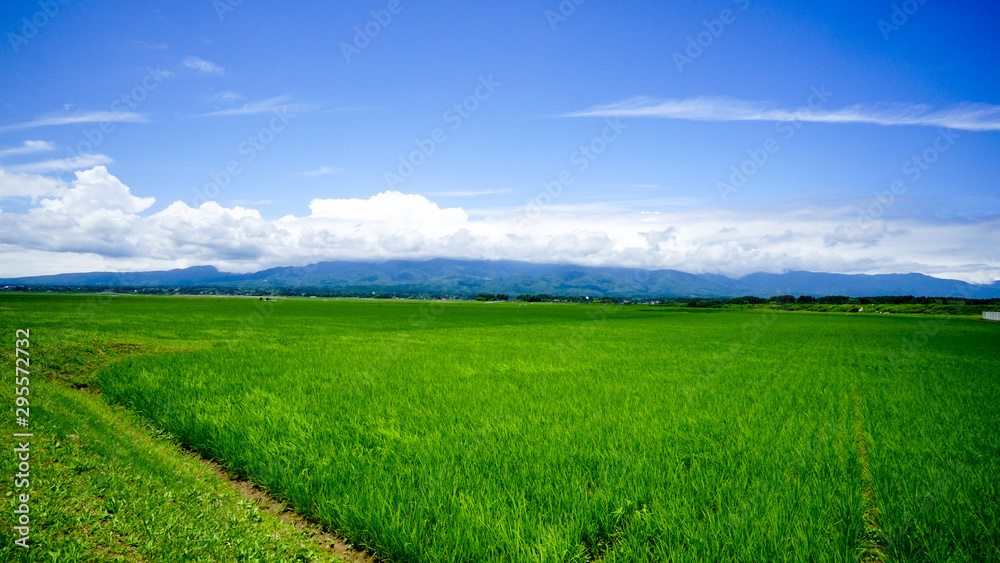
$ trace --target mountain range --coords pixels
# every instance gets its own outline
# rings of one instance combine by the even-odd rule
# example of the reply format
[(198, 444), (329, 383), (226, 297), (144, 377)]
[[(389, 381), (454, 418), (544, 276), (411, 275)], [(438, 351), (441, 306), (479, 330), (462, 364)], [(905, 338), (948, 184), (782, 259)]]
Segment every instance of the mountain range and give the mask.
[(43, 286), (121, 288), (167, 288), (214, 287), (243, 290), (282, 290), (301, 289), (317, 291), (447, 295), (472, 295), (487, 293), (633, 297), (729, 297), (749, 295), (763, 297), (786, 294), (819, 296), (826, 295), (866, 296), (901, 295), (978, 298), (1000, 298), (1000, 282), (978, 285), (914, 273), (900, 274), (855, 275), (791, 271), (779, 274), (755, 273), (735, 279), (715, 274), (692, 274), (674, 270), (654, 270), (500, 261), (480, 261), (433, 259), (424, 261), (359, 262), (329, 261), (298, 267), (279, 267), (246, 274), (221, 272), (213, 266), (200, 266), (175, 270), (125, 273), (103, 272), (79, 273), (0, 279), (0, 286)]

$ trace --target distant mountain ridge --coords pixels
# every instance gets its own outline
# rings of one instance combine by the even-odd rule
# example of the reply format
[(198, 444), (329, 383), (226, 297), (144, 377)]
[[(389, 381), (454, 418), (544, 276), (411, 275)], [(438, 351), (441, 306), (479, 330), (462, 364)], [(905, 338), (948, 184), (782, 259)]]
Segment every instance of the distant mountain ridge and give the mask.
[(213, 266), (200, 266), (183, 269), (130, 273), (96, 272), (0, 279), (0, 285), (115, 287), (216, 287), (234, 289), (301, 289), (344, 292), (375, 291), (408, 294), (463, 295), (488, 293), (634, 297), (729, 297), (749, 295), (763, 297), (783, 294), (804, 295), (843, 295), (852, 297), (894, 295), (979, 298), (1000, 298), (1000, 281), (987, 285), (976, 285), (957, 280), (940, 279), (920, 274), (900, 274), (854, 275), (791, 271), (782, 274), (754, 273), (737, 279), (715, 274), (691, 274), (674, 270), (647, 270), (555, 264), (537, 264), (513, 261), (485, 261), (432, 259), (424, 261), (393, 260), (379, 263), (367, 262), (327, 261), (300, 267), (278, 267), (247, 274), (221, 272)]

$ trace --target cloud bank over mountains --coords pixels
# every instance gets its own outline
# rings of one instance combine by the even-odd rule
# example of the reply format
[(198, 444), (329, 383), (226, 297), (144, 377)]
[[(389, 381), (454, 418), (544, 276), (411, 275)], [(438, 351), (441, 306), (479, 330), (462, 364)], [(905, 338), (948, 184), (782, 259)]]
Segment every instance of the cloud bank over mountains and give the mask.
[(920, 220), (916, 218), (876, 219), (859, 213), (859, 205), (752, 210), (721, 207), (661, 206), (661, 212), (622, 203), (597, 206), (567, 205), (541, 199), (525, 207), (470, 210), (442, 206), (422, 195), (387, 191), (362, 199), (312, 199), (308, 215), (267, 219), (256, 209), (241, 206), (225, 207), (212, 200), (196, 206), (177, 200), (156, 211), (156, 199), (138, 195), (101, 165), (75, 173), (71, 182), (33, 173), (0, 170), (0, 249), (5, 255), (4, 277), (100, 270), (131, 271), (213, 265), (224, 271), (247, 273), (275, 266), (302, 265), (324, 260), (371, 260), (445, 258), (636, 267), (739, 276), (760, 271), (805, 270), (844, 273), (919, 273), (985, 284), (1000, 279), (995, 233), (1000, 232), (1000, 219), (954, 222)]

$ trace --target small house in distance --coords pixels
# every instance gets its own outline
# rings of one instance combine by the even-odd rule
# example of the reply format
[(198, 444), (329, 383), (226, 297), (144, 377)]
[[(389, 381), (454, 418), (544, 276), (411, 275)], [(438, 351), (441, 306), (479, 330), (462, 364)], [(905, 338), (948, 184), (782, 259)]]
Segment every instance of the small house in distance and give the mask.
[(1000, 312), (983, 312), (983, 319), (988, 320), (996, 321), (1000, 321)]

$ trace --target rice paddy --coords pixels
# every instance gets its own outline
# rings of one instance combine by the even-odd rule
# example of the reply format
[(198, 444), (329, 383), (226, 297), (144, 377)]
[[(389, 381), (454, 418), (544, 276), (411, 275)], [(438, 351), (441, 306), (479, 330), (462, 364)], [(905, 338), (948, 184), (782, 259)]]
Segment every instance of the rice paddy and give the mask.
[(4, 305), (18, 310), (18, 323), (31, 325), (40, 351), (66, 340), (97, 339), (160, 345), (162, 354), (131, 356), (100, 369), (95, 383), (107, 399), (137, 412), (180, 442), (241, 475), (354, 544), (392, 562), (737, 561), (980, 561), (1000, 559), (1000, 329), (994, 324), (967, 318), (677, 309), (642, 306), (394, 301), (108, 298), (81, 322), (81, 297), (3, 297)]

